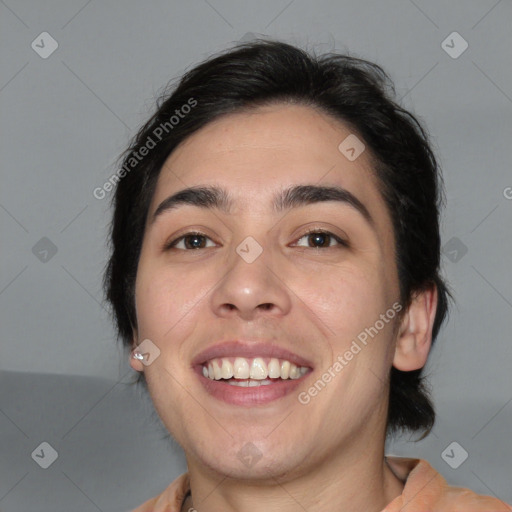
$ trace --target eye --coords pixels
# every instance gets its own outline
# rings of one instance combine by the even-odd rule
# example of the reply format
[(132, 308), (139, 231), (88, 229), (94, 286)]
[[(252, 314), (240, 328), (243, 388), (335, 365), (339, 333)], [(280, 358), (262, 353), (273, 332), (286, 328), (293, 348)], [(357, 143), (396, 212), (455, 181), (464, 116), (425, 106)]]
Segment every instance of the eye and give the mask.
[[(303, 247), (318, 248), (329, 248), (334, 246), (337, 244), (348, 248), (348, 243), (339, 237), (328, 231), (316, 229), (308, 232), (299, 239), (295, 244)], [(306, 245), (301, 244), (297, 243), (306, 238)], [(309, 246), (309, 243), (314, 244)]]
[(185, 234), (166, 244), (165, 249), (192, 250), (199, 249), (203, 249), (207, 247), (207, 240), (209, 240), (215, 245), (211, 239), (204, 234), (199, 232), (190, 232)]

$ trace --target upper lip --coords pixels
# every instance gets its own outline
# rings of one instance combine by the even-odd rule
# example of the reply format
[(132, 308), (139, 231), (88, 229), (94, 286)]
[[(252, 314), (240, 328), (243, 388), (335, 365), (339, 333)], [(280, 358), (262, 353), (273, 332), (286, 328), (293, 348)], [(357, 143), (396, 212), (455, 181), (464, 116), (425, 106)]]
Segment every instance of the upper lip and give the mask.
[(212, 359), (226, 357), (242, 357), (246, 358), (267, 357), (287, 360), (298, 366), (307, 367), (312, 367), (312, 363), (308, 360), (284, 348), (271, 343), (272, 342), (234, 340), (220, 342), (207, 348), (199, 353), (192, 361), (192, 365), (201, 365)]

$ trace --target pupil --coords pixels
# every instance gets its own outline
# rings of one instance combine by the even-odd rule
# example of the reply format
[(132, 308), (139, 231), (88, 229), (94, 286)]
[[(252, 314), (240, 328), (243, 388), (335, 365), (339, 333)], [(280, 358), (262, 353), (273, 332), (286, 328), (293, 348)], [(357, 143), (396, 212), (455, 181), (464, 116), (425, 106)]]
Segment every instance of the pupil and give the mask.
[(314, 243), (319, 242), (319, 245), (324, 247), (326, 240), (328, 244), (329, 239), (329, 235), (328, 234), (320, 233), (315, 233), (317, 234), (310, 235), (314, 241)]
[[(186, 245), (195, 249), (204, 247), (203, 246), (203, 239), (202, 235), (190, 235), (188, 236), (186, 241)], [(192, 241), (192, 243), (189, 242)]]

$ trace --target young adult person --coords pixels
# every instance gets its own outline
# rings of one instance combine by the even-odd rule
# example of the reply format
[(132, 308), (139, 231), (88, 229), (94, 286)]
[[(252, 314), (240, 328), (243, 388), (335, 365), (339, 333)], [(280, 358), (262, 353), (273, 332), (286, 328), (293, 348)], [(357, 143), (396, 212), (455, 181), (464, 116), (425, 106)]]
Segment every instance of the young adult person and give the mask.
[(423, 383), (422, 371), (448, 309), (449, 293), (440, 273), (439, 211), (442, 204), (442, 178), (426, 132), (416, 118), (393, 101), (391, 80), (378, 65), (345, 55), (312, 56), (299, 48), (277, 41), (254, 41), (216, 55), (187, 72), (174, 90), (160, 99), (157, 110), (136, 136), (124, 156), (114, 199), (111, 258), (104, 278), (107, 296), (113, 307), (120, 337), (131, 353), (131, 365), (150, 395), (160, 419), (185, 452), (189, 470), (162, 492), (136, 508), (136, 512), (250, 512), (343, 510), (373, 512), (511, 511), (511, 507), (498, 499), (451, 486), (426, 460), (385, 456), (385, 437), (400, 430), (428, 433), (436, 420), (434, 410)]

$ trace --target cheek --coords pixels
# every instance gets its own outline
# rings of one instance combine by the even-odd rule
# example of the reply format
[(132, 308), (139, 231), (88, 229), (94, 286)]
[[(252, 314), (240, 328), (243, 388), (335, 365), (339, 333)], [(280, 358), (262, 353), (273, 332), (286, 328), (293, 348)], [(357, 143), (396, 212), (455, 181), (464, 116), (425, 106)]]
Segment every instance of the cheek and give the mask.
[(162, 338), (174, 325), (179, 330), (180, 319), (182, 319), (196, 307), (208, 288), (207, 277), (200, 272), (178, 272), (163, 265), (152, 264), (148, 265), (142, 260), (137, 275), (135, 291), (135, 298), (139, 336)]
[(301, 298), (308, 306), (329, 328), (331, 337), (343, 339), (350, 339), (371, 323), (372, 325), (390, 305), (386, 305), (386, 296), (385, 281), (380, 268), (348, 266), (338, 266), (335, 271), (323, 272), (313, 276), (309, 274), (301, 277), (296, 289), (302, 289)]

